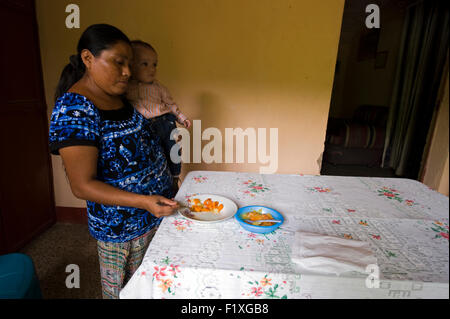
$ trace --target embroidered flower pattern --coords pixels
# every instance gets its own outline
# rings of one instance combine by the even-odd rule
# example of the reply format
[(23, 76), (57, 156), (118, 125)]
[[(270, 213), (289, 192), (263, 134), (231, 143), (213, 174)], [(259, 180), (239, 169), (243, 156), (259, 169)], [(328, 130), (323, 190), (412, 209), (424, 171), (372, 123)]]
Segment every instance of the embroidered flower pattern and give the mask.
[(261, 285), (265, 287), (265, 286), (272, 285), (271, 282), (272, 279), (268, 278), (267, 279), (267, 274), (265, 277), (260, 280)]
[(263, 193), (270, 190), (270, 189), (262, 184), (260, 184), (251, 180), (248, 180), (242, 183), (245, 185), (246, 185), (247, 189), (244, 190), (243, 193), (252, 197), (255, 197), (256, 194)]
[[(250, 247), (251, 242), (254, 242), (259, 245), (264, 245), (265, 241), (270, 242), (268, 241), (273, 241), (274, 243), (278, 242), (272, 237), (276, 236), (277, 230), (274, 230), (274, 231), (267, 233), (258, 234), (249, 232), (247, 234), (247, 247)], [(240, 245), (237, 246), (241, 249), (244, 249), (244, 247)], [(243, 233), (241, 230), (241, 234)]]
[(198, 175), (200, 176), (197, 176), (193, 177), (194, 182), (197, 184), (206, 182), (208, 178), (204, 176)]
[[(267, 273), (261, 280), (257, 281), (257, 280), (247, 282), (252, 286), (247, 294), (242, 294), (251, 297), (261, 297), (263, 296), (267, 298), (282, 299), (287, 299), (287, 295), (279, 296), (279, 289), (284, 290), (284, 287), (277, 284), (272, 284), (272, 278), (269, 278)], [(287, 284), (287, 282), (283, 280), (283, 284)]]
[(156, 280), (160, 281), (162, 276), (163, 277), (167, 275), (166, 274), (165, 271), (167, 267), (161, 267), (161, 268), (158, 266), (154, 266), (155, 273), (154, 271), (153, 276)]
[(257, 297), (261, 296), (263, 293), (262, 288), (260, 287), (252, 287), (251, 294), (252, 294)]
[(329, 193), (333, 190), (331, 188), (317, 187), (309, 187), (308, 190), (312, 192), (325, 193)]
[(383, 187), (377, 191), (379, 196), (383, 196), (391, 200), (395, 200), (401, 203), (403, 202), (403, 199), (398, 195), (400, 195), (396, 189), (385, 187)]
[(393, 252), (386, 250), (386, 254), (388, 258), (395, 257), (397, 257), (397, 255)]
[(177, 278), (176, 274), (179, 272), (180, 272), (179, 267), (179, 265), (170, 264), (169, 267), (170, 267), (168, 271), (172, 274), (173, 277), (174, 275), (174, 278)]
[(189, 220), (174, 220), (172, 223), (178, 231), (182, 231), (181, 232), (186, 230), (190, 230), (190, 226), (191, 226), (193, 222)]
[(388, 199), (397, 201), (411, 207), (412, 206), (419, 205), (413, 200), (409, 199), (405, 199), (400, 196), (400, 192), (397, 190), (393, 188), (385, 187), (380, 188), (382, 189), (378, 189), (378, 196), (382, 196)]
[(158, 287), (161, 288), (163, 293), (165, 293), (167, 291), (171, 292), (170, 289), (171, 286), (173, 282), (171, 279), (164, 279), (166, 280), (161, 280), (160, 286), (159, 284)]
[(183, 224), (183, 221), (177, 220), (176, 220), (171, 223), (175, 226), (179, 226)]
[[(174, 285), (174, 281), (177, 277), (177, 273), (180, 273), (179, 265), (172, 263), (168, 256), (161, 261), (162, 264), (166, 264), (166, 266), (154, 266), (153, 280), (159, 281), (158, 287), (161, 288), (162, 293), (169, 293), (175, 296)], [(144, 271), (141, 275), (145, 275)]]
[(405, 204), (409, 206), (412, 206), (416, 204), (413, 200), (405, 200)]
[(448, 240), (449, 240), (449, 226), (446, 224), (442, 222), (438, 221), (434, 221), (431, 228), (434, 232), (436, 232), (435, 238), (444, 238)]
[(190, 198), (199, 194), (195, 193), (193, 194), (187, 194), (185, 197), (186, 202), (190, 203), (188, 202), (190, 202)]

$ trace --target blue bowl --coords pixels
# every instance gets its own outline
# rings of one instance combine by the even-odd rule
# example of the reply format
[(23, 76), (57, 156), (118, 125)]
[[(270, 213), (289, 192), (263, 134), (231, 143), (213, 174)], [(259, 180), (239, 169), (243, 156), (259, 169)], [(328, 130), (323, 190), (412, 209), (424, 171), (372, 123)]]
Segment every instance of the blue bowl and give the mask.
[[(283, 216), (277, 211), (271, 208), (257, 205), (247, 206), (238, 209), (235, 215), (235, 218), (244, 229), (251, 232), (256, 233), (267, 233), (271, 232), (275, 230), (282, 224), (283, 224), (284, 220)], [(242, 219), (241, 215), (254, 210), (258, 210), (262, 208), (262, 213), (269, 213), (274, 219), (283, 221), (270, 226), (264, 226), (252, 225), (247, 223)]]

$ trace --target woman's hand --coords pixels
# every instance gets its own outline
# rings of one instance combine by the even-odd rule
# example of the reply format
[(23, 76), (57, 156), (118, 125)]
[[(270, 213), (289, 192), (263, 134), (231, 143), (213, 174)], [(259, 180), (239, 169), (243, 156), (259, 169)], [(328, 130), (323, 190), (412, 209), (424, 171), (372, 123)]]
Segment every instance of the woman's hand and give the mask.
[(168, 216), (174, 213), (179, 206), (177, 202), (166, 198), (162, 196), (158, 195), (152, 195), (148, 196), (144, 196), (143, 207), (152, 214), (157, 217), (161, 217)]

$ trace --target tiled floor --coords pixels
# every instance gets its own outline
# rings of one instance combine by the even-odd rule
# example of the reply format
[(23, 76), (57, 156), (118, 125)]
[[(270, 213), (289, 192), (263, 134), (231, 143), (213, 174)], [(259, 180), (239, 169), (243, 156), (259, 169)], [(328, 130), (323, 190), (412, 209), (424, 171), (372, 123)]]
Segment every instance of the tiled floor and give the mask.
[[(36, 271), (40, 282), (42, 294), (44, 298), (80, 298), (87, 299), (102, 298), (96, 241), (89, 233), (87, 225), (67, 224), (57, 223), (26, 246), (20, 251), (31, 257), (35, 265)], [(79, 266), (80, 280), (80, 288), (67, 288), (66, 283), (66, 278), (74, 272), (66, 272), (66, 267), (72, 264)]]

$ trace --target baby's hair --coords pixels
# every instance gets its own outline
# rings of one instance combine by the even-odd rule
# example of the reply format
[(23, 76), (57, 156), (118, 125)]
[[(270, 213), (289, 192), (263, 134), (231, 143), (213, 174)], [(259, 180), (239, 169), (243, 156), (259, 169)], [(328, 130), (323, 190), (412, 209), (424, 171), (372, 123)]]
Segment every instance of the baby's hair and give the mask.
[(156, 53), (156, 51), (149, 43), (139, 40), (135, 40), (131, 41), (131, 43), (132, 47), (139, 46), (140, 46), (150, 49)]

